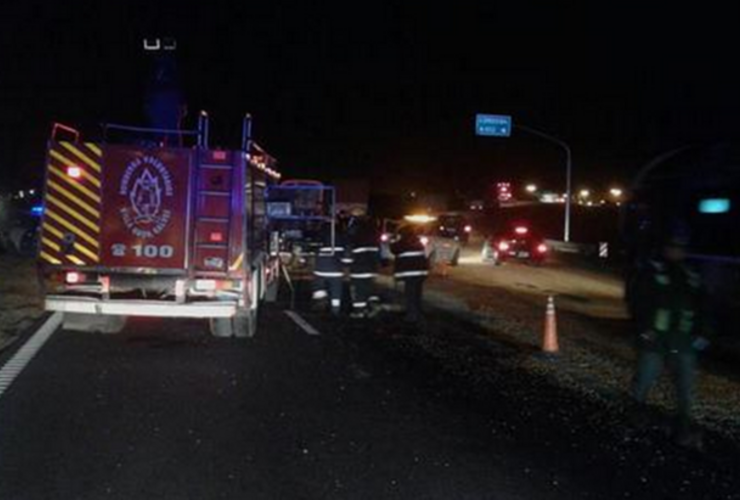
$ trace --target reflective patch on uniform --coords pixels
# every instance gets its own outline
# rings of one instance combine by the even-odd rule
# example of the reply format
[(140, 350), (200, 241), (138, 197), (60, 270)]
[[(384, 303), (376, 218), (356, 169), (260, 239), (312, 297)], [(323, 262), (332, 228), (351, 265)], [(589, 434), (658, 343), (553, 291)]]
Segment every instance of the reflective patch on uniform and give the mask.
[(359, 253), (375, 252), (375, 253), (379, 252), (379, 248), (375, 247), (362, 247), (351, 250), (353, 251), (351, 252), (356, 254)]
[(670, 285), (670, 279), (667, 275), (657, 274), (655, 277), (656, 282), (661, 285), (665, 286)]
[(343, 277), (343, 273), (339, 272), (332, 272), (314, 271), (314, 275), (318, 277), (327, 278), (339, 278)]
[(683, 333), (691, 333), (693, 329), (694, 325), (694, 319), (695, 315), (694, 311), (688, 310), (682, 310), (681, 314), (681, 318), (679, 324), (679, 330)]
[(396, 257), (401, 258), (419, 257), (423, 257), (426, 255), (425, 252), (421, 251), (413, 251), (409, 252), (405, 252), (401, 253)]
[(315, 300), (319, 300), (324, 299), (328, 297), (328, 293), (326, 291), (322, 290), (318, 290), (314, 292), (313, 291), (312, 298)]
[(670, 324), (670, 311), (665, 309), (658, 309), (655, 314), (654, 324), (654, 328), (658, 331), (664, 332), (669, 330)]

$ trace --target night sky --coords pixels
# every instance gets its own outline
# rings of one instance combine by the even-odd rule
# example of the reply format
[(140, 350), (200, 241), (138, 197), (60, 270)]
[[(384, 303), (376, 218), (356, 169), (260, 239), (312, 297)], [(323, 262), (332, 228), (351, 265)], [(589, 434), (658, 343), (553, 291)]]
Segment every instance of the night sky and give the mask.
[(101, 122), (142, 123), (146, 66), (140, 40), (147, 35), (170, 35), (178, 38), (178, 61), (192, 119), (198, 109), (208, 109), (213, 121), (213, 144), (237, 145), (241, 117), (246, 110), (254, 114), (256, 139), (277, 157), (286, 176), (329, 180), (340, 177), (371, 177), (377, 189), (461, 191), (474, 193), (496, 180), (535, 181), (544, 186), (563, 189), (563, 156), (557, 147), (520, 133), (509, 139), (475, 138), (473, 124), (475, 112), (511, 114), (516, 122), (547, 131), (570, 143), (574, 152), (574, 187), (626, 183), (639, 167), (657, 153), (688, 143), (736, 137), (740, 92), (740, 73), (737, 69), (736, 15), (695, 3), (690, 10), (673, 2), (661, 7), (607, 7), (605, 2), (592, 2), (593, 7), (566, 8), (549, 1), (546, 7), (520, 2), (444, 2), (444, 8), (401, 2), (344, 2), (330, 8), (326, 2), (229, 2), (204, 2), (196, 8), (177, 1), (152, 7), (153, 2), (54, 1), (3, 2), (0, 30), (0, 187), (29, 187), (42, 176), (45, 143), (52, 120), (75, 124), (94, 140)]

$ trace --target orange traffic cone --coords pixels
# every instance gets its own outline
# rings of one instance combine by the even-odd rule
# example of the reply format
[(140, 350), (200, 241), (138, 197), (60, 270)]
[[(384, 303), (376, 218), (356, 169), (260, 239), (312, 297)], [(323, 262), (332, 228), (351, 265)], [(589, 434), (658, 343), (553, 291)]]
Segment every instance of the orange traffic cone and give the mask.
[(557, 328), (557, 323), (555, 305), (553, 296), (548, 296), (547, 306), (546, 311), (542, 347), (542, 352), (549, 354), (557, 354), (559, 350)]

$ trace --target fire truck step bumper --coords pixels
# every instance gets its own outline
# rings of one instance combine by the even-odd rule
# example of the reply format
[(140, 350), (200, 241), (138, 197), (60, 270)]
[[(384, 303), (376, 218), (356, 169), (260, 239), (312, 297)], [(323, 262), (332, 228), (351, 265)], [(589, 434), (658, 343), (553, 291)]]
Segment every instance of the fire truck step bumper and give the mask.
[(157, 317), (202, 318), (231, 317), (237, 314), (237, 305), (236, 301), (208, 302), (201, 302), (182, 304), (165, 301), (141, 300), (103, 300), (92, 298), (50, 296), (46, 298), (45, 305), (46, 310), (73, 313)]

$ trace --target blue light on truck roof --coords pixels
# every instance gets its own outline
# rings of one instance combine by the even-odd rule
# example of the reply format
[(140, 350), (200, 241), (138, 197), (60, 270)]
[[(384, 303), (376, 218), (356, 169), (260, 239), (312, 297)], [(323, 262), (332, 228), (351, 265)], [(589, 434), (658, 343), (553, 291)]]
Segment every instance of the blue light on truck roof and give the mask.
[(730, 200), (726, 198), (710, 198), (708, 199), (704, 199), (699, 202), (699, 212), (705, 214), (718, 214), (725, 213), (729, 212), (731, 205)]

